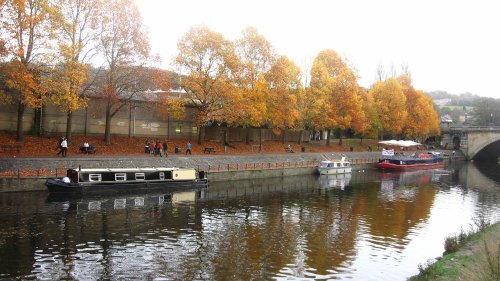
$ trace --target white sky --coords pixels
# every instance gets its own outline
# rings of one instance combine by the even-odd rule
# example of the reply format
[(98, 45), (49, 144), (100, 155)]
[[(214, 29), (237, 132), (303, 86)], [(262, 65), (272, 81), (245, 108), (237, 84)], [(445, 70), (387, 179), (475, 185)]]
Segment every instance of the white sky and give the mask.
[(251, 0), (136, 0), (149, 34), (153, 52), (161, 55), (163, 68), (173, 69), (171, 62), (177, 51), (177, 42), (191, 27), (203, 24), (231, 40), (238, 38), (245, 27), (253, 26), (273, 45), (278, 54), (288, 56), (307, 73), (315, 56), (323, 49), (332, 49), (343, 55), (358, 72), (360, 86), (369, 87), (375, 80), (377, 67), (382, 64), (389, 75), (392, 66), (399, 73), (402, 65), (406, 64), (411, 72), (414, 88), (426, 91), (443, 90), (453, 94), (469, 92), (476, 95), (500, 98), (498, 83), (500, 79), (500, 2), (493, 0), (414, 0)]

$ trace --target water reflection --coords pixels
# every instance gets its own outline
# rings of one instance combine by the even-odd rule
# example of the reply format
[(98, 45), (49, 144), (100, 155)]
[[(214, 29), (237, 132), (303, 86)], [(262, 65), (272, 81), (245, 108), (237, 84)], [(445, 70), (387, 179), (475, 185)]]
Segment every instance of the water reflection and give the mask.
[(324, 175), (320, 175), (319, 178), (319, 182), (321, 187), (326, 189), (331, 188), (339, 188), (343, 191), (345, 187), (349, 185), (352, 176), (351, 172), (346, 174)]
[[(403, 280), (416, 273), (418, 264), (441, 255), (444, 237), (468, 226), (474, 216), (484, 214), (496, 220), (500, 219), (498, 184), (481, 174), (476, 166), (457, 165), (440, 170), (430, 170), (405, 173), (384, 173), (368, 170), (338, 177), (307, 176), (212, 183), (208, 189), (193, 190), (156, 194), (137, 194), (108, 197), (65, 199), (47, 197), (46, 193), (0, 194), (0, 278), (88, 280), (103, 279), (145, 279), (164, 278), (177, 280), (322, 279), (383, 280)], [(490, 189), (477, 189), (487, 185)]]

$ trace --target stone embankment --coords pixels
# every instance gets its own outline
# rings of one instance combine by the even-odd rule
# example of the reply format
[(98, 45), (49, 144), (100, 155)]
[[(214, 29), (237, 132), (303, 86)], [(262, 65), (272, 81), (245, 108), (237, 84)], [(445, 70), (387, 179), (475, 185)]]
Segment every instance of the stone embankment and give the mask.
[(27, 158), (3, 158), (0, 162), (0, 172), (12, 171), (39, 170), (64, 170), (67, 168), (120, 168), (143, 167), (191, 167), (203, 169), (221, 167), (239, 165), (287, 163), (314, 162), (329, 158), (339, 158), (344, 154), (355, 164), (358, 162), (376, 162), (380, 155), (380, 152), (347, 152), (345, 153), (297, 153), (275, 154), (247, 154), (225, 155), (184, 155), (174, 154), (167, 157), (139, 156), (103, 156), (95, 155), (59, 157)]
[[(25, 191), (40, 190), (45, 188), (43, 184), (47, 177), (64, 176), (67, 168), (122, 168), (145, 167), (191, 167), (207, 172), (209, 181), (223, 181), (239, 179), (287, 176), (316, 173), (315, 167), (321, 160), (330, 159), (340, 159), (344, 154), (351, 162), (354, 170), (370, 168), (377, 162), (380, 156), (380, 152), (346, 152), (342, 153), (295, 153), (273, 154), (247, 154), (225, 155), (183, 155), (177, 154), (166, 157), (140, 156), (107, 156), (91, 155), (81, 156), (30, 158), (16, 157), (3, 158), (0, 162), (0, 173), (10, 172), (12, 176), (8, 178), (0, 178), (0, 192), (15, 191)], [(27, 179), (23, 175), (23, 171), (47, 171), (51, 173), (30, 174)]]

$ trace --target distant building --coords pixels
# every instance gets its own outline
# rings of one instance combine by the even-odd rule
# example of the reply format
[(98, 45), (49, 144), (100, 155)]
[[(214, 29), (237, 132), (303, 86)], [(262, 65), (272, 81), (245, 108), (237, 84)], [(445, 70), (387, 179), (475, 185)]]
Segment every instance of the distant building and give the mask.
[(453, 121), (450, 115), (446, 114), (447, 115), (443, 115), (441, 118), (441, 123), (453, 123)]
[[(127, 102), (111, 120), (111, 134), (134, 137), (153, 137), (173, 139), (190, 139), (194, 140), (198, 138), (199, 128), (196, 123), (196, 108), (186, 103), (186, 113), (183, 119), (177, 119), (170, 117), (158, 104), (157, 95), (165, 91), (152, 91), (148, 90)], [(25, 132), (31, 131), (35, 125), (36, 114), (40, 121), (40, 131), (42, 135), (53, 136), (59, 136), (66, 133), (67, 114), (50, 102), (45, 105), (37, 112), (31, 108), (27, 108), (23, 119)], [(92, 96), (86, 108), (73, 112), (72, 133), (80, 135), (104, 135), (105, 129), (105, 108), (101, 98), (97, 96)], [(229, 128), (215, 124), (206, 124), (204, 140), (212, 140), (241, 141), (245, 140), (248, 134), (250, 141), (281, 140), (282, 136), (276, 134), (270, 129), (248, 128)], [(16, 132), (17, 128), (17, 104), (8, 105), (0, 104), (0, 131)], [(297, 141), (302, 136), (302, 141), (309, 141), (309, 131), (288, 131), (286, 140)], [(171, 91), (177, 98), (188, 94), (184, 91), (176, 90)]]

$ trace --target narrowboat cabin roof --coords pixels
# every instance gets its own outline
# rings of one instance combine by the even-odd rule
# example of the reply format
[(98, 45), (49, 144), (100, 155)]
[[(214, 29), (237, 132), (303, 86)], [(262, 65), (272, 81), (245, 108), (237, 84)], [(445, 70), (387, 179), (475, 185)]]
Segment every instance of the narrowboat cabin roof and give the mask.
[(73, 168), (69, 170), (74, 170), (76, 171), (85, 173), (86, 172), (116, 172), (137, 171), (169, 171), (178, 170), (181, 168), (170, 168), (160, 167), (156, 168), (152, 167), (154, 168)]

